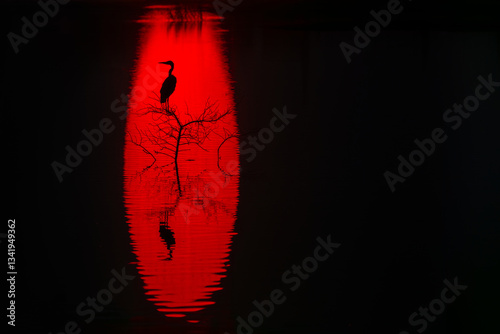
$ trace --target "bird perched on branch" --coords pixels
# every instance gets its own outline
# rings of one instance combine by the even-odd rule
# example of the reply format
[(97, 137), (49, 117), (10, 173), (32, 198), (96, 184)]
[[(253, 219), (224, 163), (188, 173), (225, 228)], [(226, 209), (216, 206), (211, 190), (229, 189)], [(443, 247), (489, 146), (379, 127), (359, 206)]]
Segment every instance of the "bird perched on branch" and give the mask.
[(171, 67), (169, 71), (169, 75), (164, 81), (160, 90), (160, 101), (162, 104), (166, 102), (166, 109), (165, 109), (167, 113), (170, 113), (169, 101), (169, 97), (171, 96), (175, 89), (177, 81), (176, 77), (172, 74), (172, 73), (174, 69), (174, 63), (171, 61), (167, 61), (165, 62), (158, 62), (161, 64), (170, 65)]

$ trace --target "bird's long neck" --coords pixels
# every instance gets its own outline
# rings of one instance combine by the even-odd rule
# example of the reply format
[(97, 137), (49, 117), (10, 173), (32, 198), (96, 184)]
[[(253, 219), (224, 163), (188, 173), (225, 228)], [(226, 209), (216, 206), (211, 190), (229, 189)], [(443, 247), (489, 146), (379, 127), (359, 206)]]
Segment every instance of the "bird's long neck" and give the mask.
[(174, 67), (172, 64), (171, 67), (169, 71), (169, 76), (172, 75), (173, 69), (174, 71)]

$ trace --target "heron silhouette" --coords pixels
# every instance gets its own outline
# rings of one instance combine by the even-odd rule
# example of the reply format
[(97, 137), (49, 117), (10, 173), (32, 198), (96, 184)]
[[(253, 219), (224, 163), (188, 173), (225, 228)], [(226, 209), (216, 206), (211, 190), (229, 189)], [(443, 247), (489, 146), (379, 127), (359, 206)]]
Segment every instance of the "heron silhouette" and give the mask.
[(170, 111), (169, 102), (169, 98), (172, 94), (174, 91), (176, 86), (177, 80), (176, 78), (172, 73), (174, 69), (174, 63), (171, 61), (168, 61), (164, 62), (158, 62), (161, 64), (170, 65), (171, 67), (169, 71), (169, 75), (164, 81), (160, 90), (160, 101), (162, 104), (166, 102), (166, 112), (169, 113)]

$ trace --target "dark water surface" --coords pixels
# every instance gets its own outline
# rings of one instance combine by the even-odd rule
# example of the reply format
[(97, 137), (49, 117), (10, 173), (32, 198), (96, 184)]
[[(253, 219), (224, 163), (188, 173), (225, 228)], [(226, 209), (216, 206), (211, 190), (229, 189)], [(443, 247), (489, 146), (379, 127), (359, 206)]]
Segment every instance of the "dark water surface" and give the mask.
[[(427, 328), (426, 333), (496, 332), (499, 294), (494, 287), (500, 276), (498, 239), (499, 235), (499, 96), (494, 94), (456, 131), (448, 131), (449, 139), (392, 194), (382, 174), (397, 167), (399, 154), (407, 156), (414, 148), (413, 140), (426, 138), (435, 127), (444, 127), (442, 112), (474, 92), (478, 76), (491, 74), (500, 82), (498, 29), (485, 13), (482, 20), (464, 18), (457, 6), (450, 19), (442, 19), (440, 8), (420, 21), (417, 10), (382, 32), (348, 65), (339, 49), (340, 41), (352, 42), (354, 25), (362, 25), (373, 5), (327, 12), (317, 3), (308, 7), (238, 7), (221, 22), (212, 14), (185, 7), (70, 3), (15, 56), (6, 44), (2, 93), (8, 138), (5, 143), (17, 151), (9, 157), (7, 180), (15, 191), (7, 207), (18, 223), (18, 332), (59, 333), (68, 321), (75, 321), (84, 333), (236, 333), (239, 317), (246, 318), (257, 309), (253, 302), (269, 299), (273, 290), (280, 289), (286, 298), (254, 333), (396, 333), (409, 329), (408, 316), (440, 295), (444, 279), (459, 278), (469, 289)], [(144, 113), (170, 68), (157, 62), (173, 60), (178, 84), (170, 100), (185, 122), (200, 113), (209, 98), (229, 113), (200, 146), (189, 144), (179, 157), (180, 196), (171, 157), (158, 153), (155, 161), (148, 152), (162, 149), (143, 138), (166, 119)], [(96, 129), (104, 117), (109, 119), (114, 128), (60, 184), (50, 163), (66, 159), (66, 144), (74, 148), (84, 137), (82, 130)], [(113, 270), (123, 269), (135, 278), (89, 323), (76, 310), (78, 305), (108, 286)], [(318, 238), (328, 238), (342, 245), (293, 291), (281, 275), (313, 254)], [(295, 117), (253, 154), (238, 147), (261, 133), (284, 108)], [(37, 8), (10, 4), (4, 15), (5, 33), (18, 28), (19, 18)], [(123, 106), (122, 94), (136, 97), (126, 119), (112, 106)], [(230, 162), (240, 170), (225, 175)], [(227, 134), (235, 135), (220, 146)]]

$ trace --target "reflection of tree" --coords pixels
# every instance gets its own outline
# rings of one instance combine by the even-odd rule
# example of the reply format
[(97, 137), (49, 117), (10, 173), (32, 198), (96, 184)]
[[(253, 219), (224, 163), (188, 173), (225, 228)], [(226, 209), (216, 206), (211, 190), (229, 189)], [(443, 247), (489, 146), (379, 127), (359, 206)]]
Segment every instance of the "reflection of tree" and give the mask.
[[(203, 147), (203, 144), (210, 134), (218, 127), (217, 123), (230, 113), (231, 110), (219, 111), (217, 103), (207, 100), (201, 112), (196, 115), (190, 112), (188, 106), (182, 116), (175, 105), (166, 110), (153, 104), (148, 105), (143, 110), (143, 115), (150, 115), (154, 116), (155, 122), (145, 129), (140, 129), (136, 127), (136, 135), (132, 136), (129, 132), (130, 139), (132, 143), (142, 148), (143, 152), (151, 156), (154, 161), (145, 169), (148, 169), (156, 163), (157, 159), (157, 155), (165, 155), (173, 159), (174, 168), (176, 173), (176, 177), (179, 196), (182, 195), (179, 171), (178, 160), (180, 152), (187, 150), (186, 146), (195, 145), (206, 151)], [(221, 145), (230, 137), (234, 137), (234, 135), (229, 135), (225, 130), (224, 135), (219, 134), (223, 139)]]

